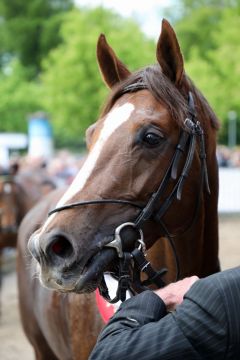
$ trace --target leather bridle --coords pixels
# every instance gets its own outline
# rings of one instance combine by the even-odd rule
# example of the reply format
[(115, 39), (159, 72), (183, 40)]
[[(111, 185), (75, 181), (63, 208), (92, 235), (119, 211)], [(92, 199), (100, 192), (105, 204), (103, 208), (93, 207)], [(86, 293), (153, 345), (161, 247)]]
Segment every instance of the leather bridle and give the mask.
[[(142, 206), (132, 201), (117, 199), (101, 199), (77, 202), (56, 208), (49, 212), (49, 216), (60, 211), (71, 209), (81, 206), (101, 204), (129, 205), (141, 209), (135, 221), (122, 224), (116, 229), (112, 240), (105, 244), (105, 247), (110, 247), (116, 250), (119, 261), (119, 275), (115, 274), (119, 283), (117, 293), (114, 299), (110, 299), (103, 275), (99, 289), (101, 294), (110, 302), (114, 303), (120, 300), (124, 301), (126, 297), (126, 291), (132, 287), (135, 291), (140, 292), (146, 289), (146, 285), (153, 283), (162, 288), (165, 284), (161, 277), (166, 273), (166, 269), (162, 269), (157, 272), (152, 268), (150, 263), (146, 260), (145, 253), (146, 247), (144, 241), (142, 228), (145, 222), (151, 219), (160, 224), (166, 237), (169, 241), (173, 252), (176, 264), (176, 279), (179, 278), (180, 271), (179, 262), (173, 240), (176, 235), (170, 234), (163, 221), (164, 216), (171, 205), (174, 199), (181, 200), (183, 187), (185, 181), (188, 176), (193, 160), (197, 142), (199, 138), (199, 156), (201, 161), (200, 178), (200, 188), (203, 188), (204, 182), (208, 193), (210, 193), (208, 178), (204, 137), (204, 133), (200, 123), (196, 117), (195, 107), (193, 97), (191, 92), (189, 92), (188, 105), (189, 115), (184, 122), (184, 127), (181, 131), (178, 143), (168, 168), (157, 190), (153, 193), (145, 206)], [(195, 223), (200, 205), (201, 195), (201, 191), (199, 191), (196, 207), (190, 225), (183, 232), (189, 231)], [(127, 86), (122, 93), (132, 92), (146, 88), (143, 83)], [(135, 235), (127, 239), (123, 239), (121, 232), (126, 226), (134, 229)], [(166, 194), (166, 189), (170, 180), (174, 180), (175, 184), (172, 190), (159, 206), (160, 199)], [(128, 239), (134, 246), (134, 250), (130, 253), (123, 247)], [(179, 176), (178, 175), (180, 162), (184, 153), (187, 153), (185, 162)], [(141, 282), (140, 277), (141, 272), (145, 272), (148, 278), (147, 280)]]

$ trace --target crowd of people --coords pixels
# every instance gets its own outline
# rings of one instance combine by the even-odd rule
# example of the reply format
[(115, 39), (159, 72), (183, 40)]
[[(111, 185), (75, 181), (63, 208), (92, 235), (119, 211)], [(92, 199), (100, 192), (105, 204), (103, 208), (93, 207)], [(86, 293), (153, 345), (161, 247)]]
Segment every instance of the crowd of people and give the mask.
[(60, 150), (62, 151), (57, 151), (53, 157), (49, 159), (45, 159), (41, 157), (33, 157), (28, 155), (19, 157), (21, 156), (13, 155), (10, 161), (11, 167), (15, 167), (17, 163), (19, 171), (23, 171), (26, 173), (30, 173), (35, 174), (44, 173), (46, 178), (50, 180), (58, 187), (64, 186), (70, 184), (80, 168), (81, 167), (85, 157), (83, 154), (77, 155), (67, 150)]
[(217, 157), (218, 163), (220, 167), (240, 167), (240, 148), (237, 148), (231, 149), (228, 147), (221, 145), (219, 145), (217, 149)]

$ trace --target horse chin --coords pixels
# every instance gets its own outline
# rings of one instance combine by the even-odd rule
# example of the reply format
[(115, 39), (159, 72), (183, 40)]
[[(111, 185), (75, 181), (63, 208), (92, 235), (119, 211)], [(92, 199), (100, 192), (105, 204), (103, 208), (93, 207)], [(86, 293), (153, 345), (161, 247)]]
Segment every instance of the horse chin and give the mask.
[(79, 293), (86, 293), (93, 292), (99, 286), (104, 272), (110, 270), (111, 264), (117, 255), (115, 250), (110, 248), (102, 249), (102, 250), (91, 258), (87, 263), (74, 288), (74, 292)]
[(66, 280), (62, 278), (62, 274), (60, 272), (54, 271), (54, 273), (47, 271), (44, 269), (42, 269), (38, 264), (37, 268), (38, 278), (40, 282), (43, 287), (48, 289), (58, 291), (63, 293), (67, 293), (72, 292), (74, 291), (75, 283), (75, 282), (70, 279)]

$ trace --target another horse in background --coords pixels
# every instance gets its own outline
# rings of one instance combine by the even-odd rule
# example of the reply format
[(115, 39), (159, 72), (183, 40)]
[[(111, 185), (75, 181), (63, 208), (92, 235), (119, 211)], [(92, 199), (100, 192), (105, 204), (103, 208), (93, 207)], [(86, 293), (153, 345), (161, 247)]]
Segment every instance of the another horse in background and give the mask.
[(3, 250), (7, 248), (16, 248), (18, 231), (21, 221), (28, 211), (47, 193), (56, 188), (55, 183), (43, 173), (39, 171), (26, 171), (20, 167), (17, 163), (13, 163), (7, 171), (0, 175), (0, 290), (1, 292), (2, 278), (2, 267), (4, 263), (4, 255)]
[(26, 171), (19, 168), (18, 164), (14, 163), (10, 168), (8, 173), (0, 176), (0, 250), (6, 247), (16, 247), (18, 228), (23, 218), (30, 209), (46, 194), (56, 188), (55, 183), (44, 174), (39, 171)]
[[(157, 65), (147, 67), (132, 74), (117, 57), (102, 34), (99, 39), (97, 49), (97, 58), (104, 80), (112, 91), (101, 117), (87, 132), (89, 154), (78, 175), (64, 194), (53, 194), (31, 211), (22, 223), (18, 245), (19, 251), (18, 272), (21, 316), (25, 332), (34, 348), (37, 359), (87, 359), (103, 323), (98, 312), (93, 291), (98, 287), (106, 295), (103, 273), (108, 272), (117, 277), (123, 255), (147, 247), (149, 261), (159, 268), (166, 265), (169, 271), (164, 280), (174, 280), (176, 268), (171, 246), (175, 247), (179, 260), (181, 277), (194, 274), (203, 277), (219, 270), (218, 253), (218, 216), (217, 212), (218, 190), (218, 173), (216, 157), (216, 133), (218, 122), (208, 103), (184, 72), (183, 59), (175, 33), (167, 21), (163, 20), (161, 33), (157, 46)], [(26, 258), (28, 237), (34, 231), (29, 242), (29, 249), (36, 260), (30, 265), (30, 258)], [(43, 288), (34, 276), (38, 270), (41, 283), (54, 291)], [(133, 292), (137, 287), (133, 277), (131, 285)], [(46, 221), (48, 210), (55, 207)], [(168, 237), (171, 247), (165, 241)]]

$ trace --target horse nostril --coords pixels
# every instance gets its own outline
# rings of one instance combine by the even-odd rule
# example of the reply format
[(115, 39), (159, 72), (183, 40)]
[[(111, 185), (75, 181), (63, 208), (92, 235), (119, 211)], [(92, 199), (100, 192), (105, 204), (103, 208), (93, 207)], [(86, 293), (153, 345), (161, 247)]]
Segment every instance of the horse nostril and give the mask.
[(66, 258), (71, 256), (73, 252), (73, 248), (71, 244), (67, 238), (62, 235), (57, 235), (59, 236), (54, 236), (54, 238), (50, 245), (49, 246), (47, 252), (49, 252), (52, 254), (61, 258)]

